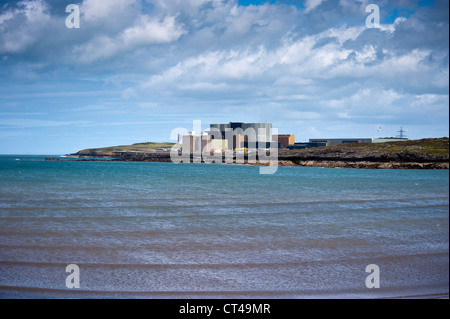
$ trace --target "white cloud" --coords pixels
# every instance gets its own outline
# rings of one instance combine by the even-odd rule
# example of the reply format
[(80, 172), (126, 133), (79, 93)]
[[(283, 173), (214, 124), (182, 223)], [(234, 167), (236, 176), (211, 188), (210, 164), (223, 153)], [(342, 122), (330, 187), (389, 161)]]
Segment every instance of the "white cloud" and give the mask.
[(159, 75), (154, 76), (144, 85), (144, 89), (156, 85), (164, 85), (171, 83), (175, 85), (180, 84), (184, 87), (195, 88), (193, 87), (203, 88), (207, 87), (206, 83), (209, 83), (209, 87), (222, 88), (229, 87), (222, 83), (216, 84), (219, 82), (230, 82), (253, 78), (262, 74), (276, 62), (269, 61), (267, 52), (262, 47), (254, 51), (245, 50), (244, 52), (235, 50), (210, 52), (193, 58), (189, 58), (181, 62)]
[(39, 41), (40, 35), (40, 31), (53, 21), (47, 11), (47, 4), (42, 0), (37, 0), (35, 1), (19, 1), (16, 8), (7, 10), (0, 15), (0, 54), (23, 53), (31, 45)]
[[(54, 3), (48, 0), (12, 2), (0, 9), (0, 61), (8, 80), (44, 83), (48, 78), (54, 81), (55, 89), (21, 91), (17, 88), (10, 92), (3, 86), (2, 105), (22, 99), (35, 98), (53, 105), (55, 99), (69, 96), (73, 100), (86, 98), (82, 105), (104, 105), (107, 98), (99, 98), (108, 90), (108, 98), (115, 94), (116, 102), (138, 111), (177, 113), (181, 110), (186, 114), (227, 114), (252, 120), (309, 121), (312, 128), (334, 121), (345, 127), (353, 120), (369, 121), (373, 119), (432, 118), (424, 110), (433, 110), (436, 118), (445, 113), (444, 103), (448, 98), (448, 39), (448, 23), (433, 6), (426, 10), (409, 3), (403, 12), (411, 12), (407, 17), (397, 16), (392, 24), (382, 24), (379, 30), (368, 30), (365, 26), (365, 7), (371, 0), (341, 1), (309, 0), (304, 2), (305, 10), (283, 3), (246, 6), (239, 6), (237, 0), (224, 1), (218, 0), (85, 0), (80, 3), (82, 15), (80, 30), (65, 29), (65, 11), (55, 11)], [(407, 2), (391, 2), (382, 0), (379, 5), (387, 15)], [(87, 85), (94, 87), (100, 94), (84, 94)], [(104, 113), (112, 116), (109, 108), (104, 108)], [(86, 84), (85, 78), (96, 79)], [(410, 114), (402, 115), (406, 109)]]
[(394, 33), (396, 29), (396, 27), (407, 20), (407, 18), (403, 17), (400, 17), (396, 18), (393, 24), (380, 24), (380, 29), (384, 31), (389, 31), (390, 33)]
[(355, 40), (360, 36), (362, 32), (366, 30), (365, 26), (357, 26), (353, 27), (345, 25), (342, 26), (338, 28), (333, 27), (326, 30), (322, 32), (317, 35), (317, 39), (332, 38), (337, 39), (341, 45), (346, 41), (351, 40)]
[(153, 44), (158, 44), (169, 43), (177, 40), (187, 32), (175, 22), (175, 17), (167, 17), (161, 21), (155, 20), (145, 15), (140, 17), (135, 25), (126, 29), (115, 37), (100, 35), (89, 42), (85, 44), (80, 45), (75, 48), (75, 55), (80, 62), (85, 63), (91, 63), (98, 60), (111, 58), (119, 54), (124, 54), (137, 48)]
[(136, 0), (84, 0), (80, 6), (80, 12), (82, 12), (82, 18), (83, 22), (90, 24), (109, 26), (113, 24), (120, 23), (124, 20), (124, 22), (129, 23), (128, 17), (132, 14), (137, 14), (140, 6), (140, 1)]
[(4, 13), (0, 15), (0, 28), (2, 27), (1, 25), (9, 20), (11, 20), (14, 16), (13, 12), (9, 11), (8, 11), (4, 12)]
[(305, 13), (308, 13), (315, 9), (317, 7), (321, 5), (325, 0), (306, 0), (305, 3)]
[(176, 40), (187, 32), (182, 27), (176, 24), (175, 17), (167, 17), (161, 22), (150, 19), (148, 16), (143, 16), (138, 25), (127, 29), (122, 33), (120, 42), (124, 44), (127, 47), (133, 47), (157, 43), (168, 43)]
[(409, 107), (412, 109), (415, 109), (419, 111), (426, 109), (427, 111), (436, 112), (443, 111), (443, 105), (448, 104), (449, 100), (449, 95), (427, 94), (423, 94), (421, 95), (417, 95), (413, 96), (413, 100)]

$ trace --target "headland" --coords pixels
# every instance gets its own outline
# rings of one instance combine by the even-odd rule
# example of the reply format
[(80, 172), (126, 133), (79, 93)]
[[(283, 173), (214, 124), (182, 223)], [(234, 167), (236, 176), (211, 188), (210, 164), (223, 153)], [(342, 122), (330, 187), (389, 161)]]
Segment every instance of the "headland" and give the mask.
[[(332, 146), (327, 146), (296, 150), (278, 150), (278, 166), (299, 166), (343, 168), (390, 169), (449, 169), (449, 138), (429, 138), (427, 139), (390, 142), (380, 144), (366, 143), (351, 143)], [(152, 143), (148, 142), (129, 145), (101, 148), (85, 149), (69, 155), (84, 160), (98, 160), (152, 162), (171, 162), (170, 149), (176, 144), (170, 143)], [(245, 154), (243, 164), (258, 165), (266, 165), (258, 162), (254, 163), (248, 162), (248, 154)], [(238, 158), (235, 153), (233, 159), (236, 164)], [(222, 160), (225, 164), (225, 155)]]

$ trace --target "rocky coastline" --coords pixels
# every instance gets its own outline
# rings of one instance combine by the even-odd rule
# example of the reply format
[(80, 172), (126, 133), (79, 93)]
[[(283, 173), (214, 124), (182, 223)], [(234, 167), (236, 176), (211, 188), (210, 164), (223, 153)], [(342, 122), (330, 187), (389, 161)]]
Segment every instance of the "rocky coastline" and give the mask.
[(449, 169), (449, 155), (438, 155), (410, 150), (406, 150), (398, 152), (382, 151), (368, 148), (354, 147), (349, 146), (343, 147), (313, 149), (305, 150), (302, 152), (281, 152), (279, 155), (279, 166), (300, 166), (319, 167), (342, 168), (390, 169)]
[[(385, 169), (449, 169), (448, 140), (436, 139), (429, 139), (425, 140), (405, 142), (395, 144), (387, 143), (383, 145), (365, 144), (352, 144), (329, 147), (312, 148), (305, 150), (280, 150), (278, 154), (278, 166), (294, 166), (317, 167), (340, 168)], [(100, 149), (86, 149), (70, 155), (79, 158), (79, 160), (105, 160), (131, 162), (171, 162), (170, 151), (160, 151), (154, 150), (142, 152), (104, 152)], [(427, 145), (431, 142), (435, 144), (439, 142), (439, 149), (428, 149), (423, 145)], [(258, 163), (249, 163), (245, 157), (244, 163), (238, 161), (239, 164), (259, 165), (269, 165)], [(225, 164), (225, 156), (221, 161)], [(234, 163), (236, 163), (236, 157), (234, 157)]]

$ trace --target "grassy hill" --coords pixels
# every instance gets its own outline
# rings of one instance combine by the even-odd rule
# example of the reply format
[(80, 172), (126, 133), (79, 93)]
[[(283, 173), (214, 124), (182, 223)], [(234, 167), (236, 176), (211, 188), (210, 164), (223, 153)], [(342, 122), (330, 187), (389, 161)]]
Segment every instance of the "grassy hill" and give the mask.
[[(394, 168), (449, 169), (449, 138), (431, 138), (426, 139), (375, 144), (369, 143), (359, 143), (343, 144), (334, 146), (313, 148), (301, 150), (280, 150), (278, 154), (278, 162), (280, 166), (310, 166), (356, 168)], [(114, 146), (110, 147), (86, 149), (71, 155), (82, 157), (110, 157), (120, 161), (144, 161), (169, 162), (171, 159), (168, 151), (159, 151), (158, 148), (170, 149), (175, 143), (158, 143), (149, 142), (130, 145)]]
[(432, 169), (448, 169), (449, 165), (449, 142), (448, 138), (442, 138), (440, 139), (426, 139), (376, 144), (368, 143), (356, 143), (336, 145), (336, 146), (312, 148), (303, 150), (298, 150), (280, 151), (278, 156), (280, 165), (291, 165), (312, 166), (331, 167), (354, 168), (409, 168)]
[(290, 155), (299, 154), (352, 154), (358, 153), (361, 154), (379, 153), (390, 154), (403, 154), (408, 153), (410, 154), (449, 157), (449, 138), (427, 138), (428, 139), (381, 143), (352, 143), (326, 147), (313, 148), (305, 150), (280, 151), (280, 154)]
[(114, 155), (114, 153), (121, 152), (128, 152), (132, 153), (135, 152), (139, 153), (154, 152), (159, 148), (163, 148), (168, 149), (175, 145), (174, 143), (164, 143), (147, 142), (143, 143), (138, 143), (130, 145), (113, 146), (109, 147), (100, 148), (96, 148), (81, 150), (73, 155), (87, 155), (85, 156), (94, 155), (99, 156), (103, 155), (108, 156)]

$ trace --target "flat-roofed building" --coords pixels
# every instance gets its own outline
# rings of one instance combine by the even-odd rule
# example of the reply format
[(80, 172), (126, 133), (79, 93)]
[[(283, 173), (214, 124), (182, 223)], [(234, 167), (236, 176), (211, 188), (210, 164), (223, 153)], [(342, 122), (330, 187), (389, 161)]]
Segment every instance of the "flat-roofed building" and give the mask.
[(309, 143), (319, 143), (323, 144), (324, 143), (328, 146), (338, 145), (342, 144), (351, 143), (377, 143), (396, 142), (407, 141), (410, 139), (406, 138), (397, 138), (391, 137), (393, 138), (343, 138), (339, 139), (331, 138), (315, 139), (311, 139), (310, 138)]
[(290, 145), (289, 144), (288, 149), (294, 150), (292, 149), (306, 149), (318, 147), (322, 147), (326, 146), (327, 143), (323, 142), (317, 142), (311, 143), (313, 142), (309, 142), (307, 143), (303, 142), (301, 143), (296, 143), (292, 145)]
[(238, 133), (233, 135), (233, 150), (239, 149), (243, 147), (244, 147), (245, 141), (247, 140), (247, 136), (246, 136)]
[(211, 145), (210, 143), (211, 152), (212, 151), (215, 153), (219, 153), (228, 150), (228, 140), (224, 139), (214, 139), (210, 141)]
[(286, 149), (289, 147), (287, 146), (294, 145), (295, 143), (295, 135), (293, 134), (280, 134), (276, 135), (273, 135), (273, 141), (277, 141), (281, 149)]
[(372, 141), (372, 143), (381, 143), (394, 142), (398, 142), (409, 141), (409, 138), (395, 138), (391, 137), (393, 138), (374, 138)]
[(310, 144), (311, 143), (326, 143), (326, 146), (330, 146), (343, 144), (350, 143), (372, 143), (372, 138), (323, 138), (321, 139), (309, 139)]
[(234, 150), (238, 148), (247, 147), (244, 145), (264, 145), (272, 143), (272, 123), (254, 123), (234, 122), (230, 122), (227, 124), (211, 124), (209, 133), (213, 139), (228, 139), (228, 150)]
[(188, 149), (189, 154), (197, 154), (199, 155), (203, 153), (201, 152), (210, 152), (211, 150), (211, 136), (203, 132), (200, 136), (196, 136), (194, 132), (190, 132), (190, 134), (188, 135), (184, 135), (182, 141), (182, 146), (183, 152), (187, 152)]

